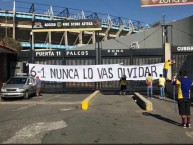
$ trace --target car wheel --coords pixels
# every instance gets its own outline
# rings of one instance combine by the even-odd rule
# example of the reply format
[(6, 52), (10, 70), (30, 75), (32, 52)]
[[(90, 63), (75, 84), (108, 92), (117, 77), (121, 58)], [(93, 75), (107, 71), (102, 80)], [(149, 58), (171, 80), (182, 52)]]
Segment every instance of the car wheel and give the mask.
[(5, 97), (1, 97), (1, 100), (6, 100), (6, 98)]
[(25, 93), (25, 94), (24, 98), (27, 99), (29, 99), (29, 94), (27, 90)]

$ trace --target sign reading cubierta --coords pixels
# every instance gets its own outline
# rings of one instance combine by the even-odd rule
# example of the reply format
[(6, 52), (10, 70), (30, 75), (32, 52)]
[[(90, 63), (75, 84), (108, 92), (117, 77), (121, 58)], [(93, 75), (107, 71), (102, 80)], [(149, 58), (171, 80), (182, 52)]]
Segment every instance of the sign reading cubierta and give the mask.
[(41, 32), (56, 31), (67, 31), (71, 30), (76, 31), (92, 30), (91, 31), (97, 30), (101, 30), (101, 20), (99, 19), (81, 19), (79, 20), (54, 20), (48, 21), (34, 20), (32, 23), (32, 32)]
[(34, 64), (29, 64), (29, 72), (33, 77), (38, 76), (40, 77), (42, 81), (46, 81), (65, 82), (92, 82), (113, 81), (117, 81), (125, 74), (127, 78), (127, 80), (145, 80), (148, 74), (148, 73), (152, 73), (153, 79), (158, 79), (160, 74), (162, 74), (163, 70), (164, 63), (157, 63), (159, 64), (143, 65), (130, 65), (130, 66), (118, 64), (95, 65), (64, 65), (66, 66), (58, 65), (54, 65)]
[(141, 0), (141, 7), (145, 7), (156, 6), (164, 6), (179, 5), (184, 5), (193, 4), (193, 0)]
[(188, 45), (184, 46), (173, 46), (172, 48), (172, 52), (193, 52), (193, 45)]

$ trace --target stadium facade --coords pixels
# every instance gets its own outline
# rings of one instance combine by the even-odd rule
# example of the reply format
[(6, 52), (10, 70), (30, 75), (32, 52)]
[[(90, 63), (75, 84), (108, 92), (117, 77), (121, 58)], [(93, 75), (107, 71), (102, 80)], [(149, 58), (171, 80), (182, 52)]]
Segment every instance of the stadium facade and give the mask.
[[(42, 5), (18, 2), (16, 0), (13, 5), (13, 10), (0, 10), (1, 30), (0, 28), (1, 35), (0, 37), (9, 36), (21, 42), (23, 49), (26, 49), (30, 47), (29, 41), (30, 39), (30, 34), (32, 27), (32, 21), (37, 20), (47, 21), (54, 20), (62, 20), (93, 19), (100, 19), (102, 22), (102, 30), (99, 34), (99, 41), (104, 41), (115, 38), (132, 34), (137, 32), (141, 30), (144, 24), (142, 22), (128, 19), (119, 17), (111, 16), (107, 14), (102, 14), (94, 12), (89, 12), (81, 10), (76, 10), (68, 8), (50, 6), (44, 5), (43, 9)], [(36, 32), (34, 41), (36, 49), (47, 48), (70, 49), (79, 46), (96, 43), (95, 31), (65, 31), (67, 32), (37, 33)], [(42, 9), (41, 12), (37, 7), (41, 7)], [(23, 11), (28, 8), (28, 12)], [(59, 8), (62, 11), (58, 11)], [(47, 7), (47, 9), (44, 8)]]
[[(138, 21), (92, 12), (83, 11), (64, 8), (60, 11), (56, 12), (53, 5), (53, 7), (45, 5), (48, 9), (45, 13), (39, 12), (35, 4), (16, 2), (13, 5), (13, 10), (0, 10), (0, 37), (2, 38), (6, 36), (12, 37), (20, 42), (23, 49), (14, 61), (10, 59), (9, 63), (2, 76), (2, 80), (4, 81), (11, 76), (19, 72), (28, 72), (26, 64), (30, 62), (42, 64), (74, 65), (97, 64), (109, 64), (122, 63), (125, 65), (136, 65), (151, 64), (163, 62), (168, 58), (177, 60), (175, 65), (172, 66), (173, 74), (183, 68), (187, 68), (189, 72), (193, 72), (192, 68), (190, 66), (193, 62), (192, 58), (193, 32), (192, 28), (193, 22), (193, 16), (169, 23), (165, 24), (158, 24), (151, 28), (147, 25)], [(50, 32), (32, 33), (32, 22), (35, 20), (47, 21), (54, 20), (79, 20), (82, 19), (100, 19), (102, 23), (102, 31), (78, 31)], [(117, 82), (91, 83), (48, 83), (46, 84), (47, 90), (63, 91), (76, 88), (81, 90), (106, 89), (106, 90), (118, 88)], [(137, 81), (129, 83), (132, 90), (141, 89), (138, 85), (145, 86), (144, 82)], [(23, 3), (28, 8), (28, 12), (25, 12), (16, 7), (20, 5), (21, 8)], [(57, 57), (48, 55), (52, 51), (54, 54), (56, 50), (62, 54), (64, 54)], [(61, 8), (56, 7), (56, 9), (61, 9)], [(190, 74), (192, 78), (193, 74)]]

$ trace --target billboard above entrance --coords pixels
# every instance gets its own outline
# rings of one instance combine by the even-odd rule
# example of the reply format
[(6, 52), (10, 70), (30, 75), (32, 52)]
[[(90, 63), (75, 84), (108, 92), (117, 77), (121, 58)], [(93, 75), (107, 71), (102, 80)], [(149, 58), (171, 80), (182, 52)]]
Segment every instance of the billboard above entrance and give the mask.
[(101, 25), (101, 21), (98, 19), (82, 19), (80, 20), (56, 20), (48, 21), (34, 20), (32, 23), (32, 32), (40, 32), (57, 31), (91, 31), (102, 30)]
[(180, 5), (184, 5), (193, 4), (193, 0), (141, 0), (141, 7), (145, 7), (156, 6), (165, 6)]

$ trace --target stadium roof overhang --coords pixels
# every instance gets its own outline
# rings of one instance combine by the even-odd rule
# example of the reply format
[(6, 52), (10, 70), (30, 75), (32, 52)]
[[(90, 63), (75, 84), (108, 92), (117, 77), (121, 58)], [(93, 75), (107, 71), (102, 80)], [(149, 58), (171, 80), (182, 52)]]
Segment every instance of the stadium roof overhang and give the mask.
[(15, 51), (1, 44), (0, 45), (0, 55), (1, 53), (6, 54), (10, 54), (15, 53)]

